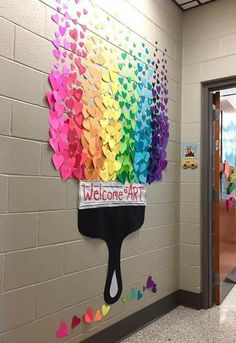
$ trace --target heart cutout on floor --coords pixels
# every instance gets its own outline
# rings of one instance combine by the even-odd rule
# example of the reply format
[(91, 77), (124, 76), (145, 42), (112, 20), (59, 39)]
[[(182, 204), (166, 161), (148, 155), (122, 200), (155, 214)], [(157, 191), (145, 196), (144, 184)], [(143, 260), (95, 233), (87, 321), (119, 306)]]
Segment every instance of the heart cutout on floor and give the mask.
[(88, 323), (92, 323), (93, 321), (94, 313), (93, 315), (93, 310), (92, 308), (88, 308), (84, 316), (84, 322), (88, 324)]
[(81, 321), (81, 319), (75, 315), (74, 315), (72, 319), (71, 326), (72, 330), (73, 329), (79, 325)]
[(102, 306), (102, 313), (104, 317), (107, 315), (110, 310), (110, 306), (105, 304)]
[(68, 327), (66, 322), (61, 322), (59, 330), (56, 333), (56, 337), (59, 338), (63, 338), (68, 336)]

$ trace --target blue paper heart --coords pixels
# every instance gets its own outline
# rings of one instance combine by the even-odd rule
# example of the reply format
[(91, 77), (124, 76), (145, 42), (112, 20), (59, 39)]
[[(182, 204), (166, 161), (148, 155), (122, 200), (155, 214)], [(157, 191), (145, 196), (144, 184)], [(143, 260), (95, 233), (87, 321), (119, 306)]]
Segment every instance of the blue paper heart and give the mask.
[(137, 291), (133, 288), (131, 290), (131, 297), (132, 299), (136, 299), (137, 295)]

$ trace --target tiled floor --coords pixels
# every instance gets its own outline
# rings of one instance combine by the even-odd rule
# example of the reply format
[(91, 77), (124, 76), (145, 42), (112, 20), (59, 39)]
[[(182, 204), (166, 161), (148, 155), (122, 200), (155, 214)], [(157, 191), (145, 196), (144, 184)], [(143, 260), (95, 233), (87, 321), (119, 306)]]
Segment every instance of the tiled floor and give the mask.
[(208, 310), (194, 310), (180, 306), (174, 310), (147, 327), (126, 339), (123, 343), (192, 343), (236, 343), (236, 286), (235, 286), (220, 306), (215, 306)]

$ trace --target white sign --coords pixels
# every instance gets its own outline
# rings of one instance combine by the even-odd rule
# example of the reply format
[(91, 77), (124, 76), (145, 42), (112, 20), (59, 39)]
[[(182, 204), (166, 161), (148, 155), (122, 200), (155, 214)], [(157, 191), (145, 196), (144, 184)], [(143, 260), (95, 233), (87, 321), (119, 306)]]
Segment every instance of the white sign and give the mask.
[(135, 206), (146, 205), (146, 189), (145, 185), (141, 184), (131, 184), (127, 183), (123, 184), (119, 182), (115, 181), (111, 182), (91, 182), (81, 181), (79, 184), (79, 209), (83, 209), (112, 206)]

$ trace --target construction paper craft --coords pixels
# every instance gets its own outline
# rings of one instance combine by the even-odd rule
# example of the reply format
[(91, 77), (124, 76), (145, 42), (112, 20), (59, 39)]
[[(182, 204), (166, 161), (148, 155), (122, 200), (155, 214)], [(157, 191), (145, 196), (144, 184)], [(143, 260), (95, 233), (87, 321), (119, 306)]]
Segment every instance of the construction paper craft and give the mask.
[[(138, 43), (132, 41), (134, 33), (121, 31), (119, 23), (115, 30), (117, 34), (116, 46), (104, 40), (114, 39), (113, 31), (102, 21), (95, 21), (92, 14), (94, 10), (90, 2), (76, 0), (72, 2), (61, 0), (56, 13), (52, 17), (57, 29), (52, 39), (52, 52), (56, 61), (49, 77), (51, 89), (48, 93), (50, 136), (49, 143), (52, 149), (52, 162), (64, 182), (71, 177), (86, 182), (97, 181), (117, 181), (121, 183), (140, 184), (152, 183), (161, 180), (163, 172), (167, 166), (167, 154), (166, 150), (169, 136), (168, 109), (168, 85), (166, 52), (160, 53), (157, 49), (151, 57), (149, 44), (145, 40)], [(123, 240), (130, 233), (140, 228), (144, 221), (145, 205), (104, 207), (78, 211), (78, 227), (80, 232), (86, 236), (106, 240), (109, 253), (109, 261), (104, 296), (107, 305), (117, 301), (122, 291), (122, 283), (120, 267), (120, 251)], [(94, 313), (90, 308), (84, 316), (84, 321), (88, 323), (93, 321)], [(87, 22), (91, 22), (92, 27), (88, 31)], [(154, 284), (151, 290), (156, 291)], [(123, 39), (128, 35), (129, 39)], [(141, 290), (139, 294), (141, 300)]]
[(222, 173), (221, 178), (221, 199), (224, 200), (227, 198), (227, 193), (228, 181), (224, 173)]
[(231, 169), (229, 163), (226, 161), (225, 160), (224, 167), (224, 172), (226, 177), (229, 178), (229, 177), (231, 173)]
[(92, 308), (88, 308), (83, 318), (85, 323), (88, 324), (92, 323), (94, 318), (93, 308), (92, 310)]
[(94, 320), (96, 322), (97, 321), (101, 321), (103, 317), (100, 310), (98, 309), (96, 312)]
[(66, 322), (61, 322), (60, 326), (57, 332), (56, 333), (56, 337), (59, 338), (63, 338), (68, 336), (69, 335), (68, 332), (68, 326)]
[(226, 209), (227, 211), (234, 207), (235, 202), (235, 198), (233, 197), (229, 197), (231, 198), (226, 199)]
[(119, 207), (105, 207), (80, 210), (78, 212), (78, 223), (79, 231), (84, 235), (93, 238), (99, 238), (104, 240), (108, 247), (109, 256), (108, 265), (108, 270), (104, 293), (104, 298), (107, 304), (112, 304), (118, 300), (122, 292), (122, 282), (120, 264), (120, 252), (123, 241), (126, 236), (140, 228), (144, 221), (145, 206), (123, 206)]
[(110, 310), (110, 306), (105, 304), (102, 306), (102, 313), (104, 317), (108, 314)]
[(81, 319), (75, 315), (74, 315), (72, 319), (71, 326), (72, 330), (73, 329), (79, 325), (81, 321)]

